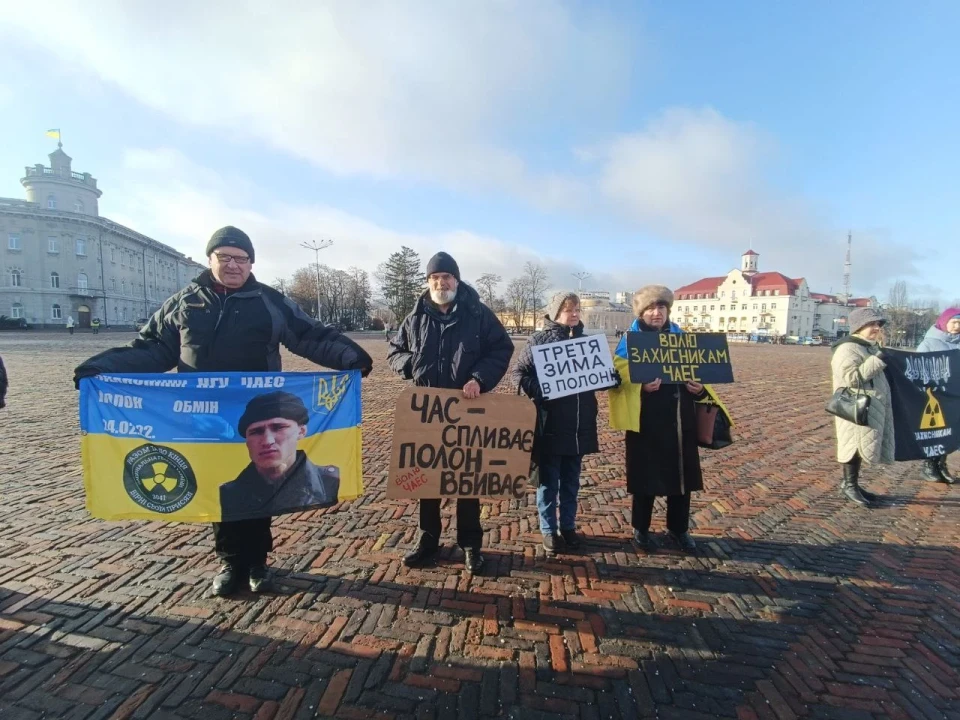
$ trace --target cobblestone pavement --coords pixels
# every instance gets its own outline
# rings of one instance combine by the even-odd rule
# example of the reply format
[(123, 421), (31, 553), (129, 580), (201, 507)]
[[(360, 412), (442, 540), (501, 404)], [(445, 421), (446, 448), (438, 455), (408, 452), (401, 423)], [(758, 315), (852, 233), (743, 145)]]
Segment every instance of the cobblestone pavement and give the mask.
[[(701, 550), (692, 558), (670, 550), (648, 555), (631, 547), (620, 436), (605, 431), (601, 451), (586, 463), (579, 521), (588, 543), (583, 552), (547, 560), (539, 544), (533, 499), (483, 504), (489, 565), (483, 577), (468, 578), (448, 527), (442, 561), (434, 570), (406, 570), (399, 559), (416, 541), (416, 504), (384, 499), (394, 396), (402, 385), (385, 370), (383, 339), (364, 341), (379, 365), (364, 387), (366, 496), (342, 507), (280, 518), (272, 561), (280, 588), (274, 595), (209, 598), (209, 580), (216, 567), (208, 527), (94, 520), (84, 510), (72, 369), (79, 360), (127, 336), (0, 335), (0, 349), (13, 381), (0, 423), (0, 716), (14, 718), (474, 718), (787, 718), (960, 718), (960, 515), (957, 490), (920, 481), (916, 462), (866, 471), (866, 485), (887, 498), (880, 509), (864, 510), (838, 500), (831, 422), (821, 408), (828, 394), (829, 351), (823, 348), (734, 347), (737, 384), (720, 389), (739, 423), (734, 447), (704, 455), (706, 490), (694, 497), (693, 513)], [(654, 529), (663, 530), (660, 506)]]

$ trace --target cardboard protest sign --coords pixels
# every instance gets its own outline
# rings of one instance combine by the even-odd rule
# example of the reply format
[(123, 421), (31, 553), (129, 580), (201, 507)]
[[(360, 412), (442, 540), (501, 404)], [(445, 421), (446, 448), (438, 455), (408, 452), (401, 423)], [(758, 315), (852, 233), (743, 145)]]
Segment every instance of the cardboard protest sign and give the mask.
[(397, 399), (391, 469), (387, 487), (387, 498), (440, 498), (463, 497), (520, 498), (525, 495), (533, 445), (536, 411), (534, 405), (524, 397), (500, 394), (484, 394), (474, 400), (464, 399), (462, 391), (430, 388), (407, 388)]
[(919, 353), (884, 348), (885, 374), (891, 388), (895, 434), (895, 460), (900, 461), (918, 460), (940, 457), (960, 449), (960, 375), (954, 373), (960, 354), (955, 351)]
[(581, 392), (609, 388), (615, 385), (615, 371), (609, 346), (604, 336), (586, 336), (553, 343), (534, 346), (532, 350), (538, 380), (544, 399), (555, 399)]
[(722, 333), (687, 333), (627, 332), (627, 339), (629, 375), (632, 383), (639, 384), (651, 382), (659, 378), (664, 382), (674, 384), (692, 382), (707, 384), (730, 383), (734, 381), (726, 335)]
[(361, 384), (359, 371), (300, 373), (207, 373), (102, 375), (80, 381), (81, 448), (87, 508), (93, 516), (107, 520), (142, 519), (175, 522), (219, 522), (268, 517), (333, 505), (362, 494), (361, 443)]

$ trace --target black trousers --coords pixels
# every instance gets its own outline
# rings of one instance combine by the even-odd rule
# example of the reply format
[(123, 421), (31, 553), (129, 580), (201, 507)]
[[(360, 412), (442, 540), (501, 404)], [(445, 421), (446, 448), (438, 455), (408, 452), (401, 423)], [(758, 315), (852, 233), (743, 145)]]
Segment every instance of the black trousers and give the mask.
[(263, 518), (217, 523), (212, 523), (216, 554), (223, 561), (244, 570), (254, 566), (266, 564), (267, 555), (272, 549), (271, 518)]
[[(480, 504), (478, 499), (458, 499), (457, 504), (457, 543), (462, 548), (481, 548), (483, 532), (480, 522)], [(420, 522), (419, 526), (421, 531), (429, 534), (438, 541), (442, 531), (441, 524), (440, 499), (424, 499), (419, 501)]]
[[(691, 499), (691, 493), (667, 496), (667, 517), (666, 521), (667, 529), (673, 533), (680, 534), (688, 532), (689, 526)], [(634, 494), (632, 504), (632, 525), (636, 530), (649, 531), (656, 496)]]

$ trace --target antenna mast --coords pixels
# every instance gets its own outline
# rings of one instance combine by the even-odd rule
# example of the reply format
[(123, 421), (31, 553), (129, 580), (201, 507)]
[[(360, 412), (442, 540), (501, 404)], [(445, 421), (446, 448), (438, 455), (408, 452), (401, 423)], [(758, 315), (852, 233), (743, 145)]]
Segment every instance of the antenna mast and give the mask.
[(845, 261), (844, 265), (843, 284), (844, 300), (845, 304), (849, 303), (850, 297), (850, 282), (851, 260), (852, 233), (848, 232), (848, 241)]

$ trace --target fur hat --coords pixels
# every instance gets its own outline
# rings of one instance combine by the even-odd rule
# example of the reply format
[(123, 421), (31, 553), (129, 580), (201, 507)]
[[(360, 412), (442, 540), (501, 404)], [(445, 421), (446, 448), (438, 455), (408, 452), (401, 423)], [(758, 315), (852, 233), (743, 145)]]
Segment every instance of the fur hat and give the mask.
[(276, 391), (254, 397), (247, 405), (245, 411), (239, 421), (238, 428), (241, 436), (245, 437), (249, 426), (254, 423), (275, 418), (282, 418), (291, 420), (301, 425), (306, 425), (309, 419), (309, 413), (302, 400), (297, 396), (287, 392)]
[(885, 325), (887, 321), (878, 310), (874, 308), (865, 307), (863, 308), (857, 308), (850, 312), (848, 318), (848, 327), (851, 334), (854, 334), (867, 325), (874, 322), (878, 322)]
[(574, 291), (560, 291), (553, 295), (547, 305), (544, 312), (546, 318), (551, 321), (555, 321), (567, 301), (571, 301), (579, 305), (580, 301), (579, 297)]
[(633, 306), (634, 314), (638, 317), (649, 307), (655, 303), (660, 302), (666, 304), (668, 308), (672, 308), (674, 300), (674, 293), (667, 287), (660, 285), (648, 285), (635, 292), (633, 298)]
[(448, 254), (442, 251), (435, 254), (427, 263), (426, 272), (427, 277), (435, 273), (447, 273), (453, 276), (459, 282), (461, 278), (458, 265), (454, 259)]
[(238, 228), (231, 226), (227, 226), (218, 230), (213, 234), (208, 243), (206, 249), (207, 258), (219, 247), (227, 246), (236, 248), (245, 251), (248, 255), (251, 262), (255, 261), (254, 249), (251, 241), (248, 235)]

